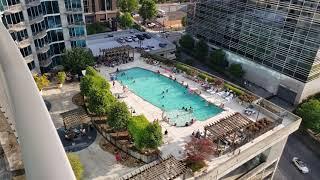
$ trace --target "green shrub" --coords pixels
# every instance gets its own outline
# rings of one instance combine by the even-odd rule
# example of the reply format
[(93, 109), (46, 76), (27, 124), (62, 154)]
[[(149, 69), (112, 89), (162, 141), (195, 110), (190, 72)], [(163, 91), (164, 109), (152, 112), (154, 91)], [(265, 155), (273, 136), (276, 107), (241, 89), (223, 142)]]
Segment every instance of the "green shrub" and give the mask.
[(300, 116), (302, 119), (302, 124), (307, 128), (312, 130), (317, 133), (320, 133), (320, 100), (314, 99), (310, 99), (309, 101), (302, 103), (296, 111), (296, 114)]
[(62, 84), (65, 82), (66, 77), (66, 73), (62, 71), (63, 72), (58, 72), (57, 77), (59, 83)]
[(192, 171), (193, 172), (195, 172), (206, 166), (206, 164), (203, 160), (195, 161), (191, 161), (187, 160), (186, 162), (186, 166), (190, 168)]
[(89, 66), (86, 68), (86, 75), (96, 76), (100, 75), (99, 74), (93, 67)]
[(178, 63), (176, 64), (176, 68), (181, 70), (185, 72), (187, 74), (191, 76), (193, 76), (197, 73), (196, 70), (193, 69), (185, 65)]
[(71, 166), (75, 175), (77, 180), (81, 180), (83, 176), (84, 171), (84, 167), (80, 160), (79, 155), (78, 155), (74, 153), (68, 153), (67, 156), (69, 160)]
[(241, 96), (241, 95), (245, 94), (245, 92), (231, 85), (225, 83), (224, 86), (226, 88), (233, 91), (237, 96)]
[(198, 76), (200, 78), (203, 80), (207, 79), (207, 83), (208, 82), (212, 83), (215, 82), (215, 78), (212, 77), (204, 73), (199, 73)]
[(107, 121), (110, 127), (117, 131), (122, 131), (127, 129), (129, 120), (131, 119), (131, 115), (126, 104), (124, 102), (120, 102), (118, 101), (112, 104), (108, 113), (108, 119)]
[(160, 146), (162, 142), (162, 132), (160, 124), (157, 122), (151, 123), (142, 115), (138, 116), (135, 116), (131, 118), (128, 124), (128, 130), (131, 136), (133, 137), (136, 148), (141, 149), (146, 148), (150, 148), (154, 149)]

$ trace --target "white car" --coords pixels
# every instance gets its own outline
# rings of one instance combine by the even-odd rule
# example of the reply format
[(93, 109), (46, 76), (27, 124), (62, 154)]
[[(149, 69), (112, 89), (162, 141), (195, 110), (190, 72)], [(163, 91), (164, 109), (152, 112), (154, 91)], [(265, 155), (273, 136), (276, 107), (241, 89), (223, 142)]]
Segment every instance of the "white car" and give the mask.
[(309, 171), (309, 170), (305, 163), (298, 158), (296, 157), (295, 156), (292, 160), (293, 164), (303, 173), (305, 174), (310, 172)]

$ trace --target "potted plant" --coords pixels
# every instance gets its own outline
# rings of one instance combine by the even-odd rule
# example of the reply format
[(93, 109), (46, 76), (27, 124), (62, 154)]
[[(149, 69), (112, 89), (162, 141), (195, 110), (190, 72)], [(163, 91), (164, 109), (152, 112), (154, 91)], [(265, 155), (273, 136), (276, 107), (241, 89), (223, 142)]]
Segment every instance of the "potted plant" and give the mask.
[(58, 72), (57, 76), (58, 82), (58, 86), (61, 88), (64, 83), (66, 79), (66, 73), (62, 71), (63, 72)]

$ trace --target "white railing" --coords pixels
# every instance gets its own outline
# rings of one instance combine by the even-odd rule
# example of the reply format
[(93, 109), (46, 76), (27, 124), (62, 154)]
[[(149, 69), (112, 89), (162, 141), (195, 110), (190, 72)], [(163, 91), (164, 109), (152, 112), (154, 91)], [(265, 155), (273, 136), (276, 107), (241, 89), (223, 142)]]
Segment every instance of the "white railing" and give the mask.
[(26, 175), (26, 179), (35, 180), (55, 180), (59, 179), (68, 180), (75, 180), (75, 177), (63, 147), (49, 113), (33, 79), (31, 72), (29, 70), (25, 61), (17, 47), (4, 25), (0, 21), (0, 63), (3, 69), (4, 79), (4, 83), (0, 85), (6, 87), (6, 94), (9, 98), (9, 103), (12, 108), (12, 110), (20, 144), (22, 151), (22, 157), (25, 168)]

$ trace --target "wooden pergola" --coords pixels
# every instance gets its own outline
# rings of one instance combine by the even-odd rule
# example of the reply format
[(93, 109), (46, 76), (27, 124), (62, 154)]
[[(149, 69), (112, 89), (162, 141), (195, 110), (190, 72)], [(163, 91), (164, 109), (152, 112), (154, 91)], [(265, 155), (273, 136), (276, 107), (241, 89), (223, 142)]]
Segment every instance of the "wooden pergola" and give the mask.
[[(127, 45), (124, 46), (116, 47), (105, 49), (99, 49), (99, 52), (101, 59), (102, 57), (102, 61), (107, 61), (114, 60), (116, 58), (126, 57), (131, 58), (129, 57), (134, 57), (134, 50), (131, 46)], [(130, 56), (130, 53), (132, 53), (132, 56)]]
[(76, 109), (75, 109), (62, 113), (61, 114), (65, 128), (67, 129), (78, 126), (78, 125), (90, 123), (91, 119), (83, 108), (78, 108)]
[(171, 180), (183, 175), (186, 173), (187, 169), (186, 165), (182, 162), (176, 159), (171, 155), (167, 157), (167, 158), (155, 161), (140, 168), (120, 178), (122, 180)]
[(217, 151), (224, 151), (226, 150), (221, 150), (220, 145), (221, 145), (221, 141), (224, 142), (230, 143), (230, 149), (235, 148), (238, 144), (242, 144), (242, 140), (243, 142), (245, 136), (242, 136), (245, 134), (244, 131), (249, 125), (253, 123), (251, 120), (237, 112), (235, 114), (225, 118), (223, 118), (214, 123), (208, 125), (204, 127), (205, 131), (205, 137), (209, 138), (217, 143)]

